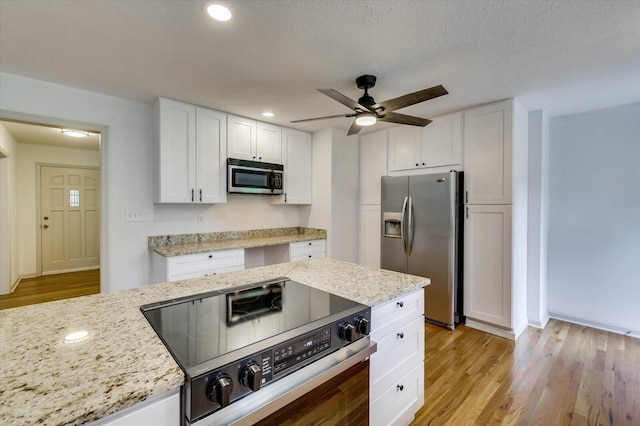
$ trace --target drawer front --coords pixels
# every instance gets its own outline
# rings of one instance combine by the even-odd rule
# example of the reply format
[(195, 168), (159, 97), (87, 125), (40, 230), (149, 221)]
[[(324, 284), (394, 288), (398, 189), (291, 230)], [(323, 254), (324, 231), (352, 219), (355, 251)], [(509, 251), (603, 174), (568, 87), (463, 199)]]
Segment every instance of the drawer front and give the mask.
[(371, 339), (375, 341), (381, 340), (385, 336), (393, 330), (402, 325), (411, 322), (413, 319), (424, 315), (424, 289), (419, 290), (399, 297), (381, 305), (376, 306), (372, 308), (372, 330)]
[(290, 243), (290, 258), (316, 253), (326, 253), (326, 240), (314, 240), (312, 241), (306, 241), (302, 242)]
[(404, 375), (424, 361), (424, 319), (419, 317), (409, 324), (399, 327), (383, 338), (375, 341), (378, 345), (378, 351), (370, 357), (370, 375), (372, 379), (370, 387), (370, 398), (373, 400), (383, 393), (398, 378)]
[(295, 256), (290, 257), (290, 261), (306, 260), (308, 259), (321, 257), (322, 258), (326, 257), (325, 256), (325, 252), (323, 251), (319, 253), (313, 253)]
[(370, 403), (370, 425), (375, 426), (405, 425), (409, 424), (414, 417), (416, 412), (421, 408), (424, 403), (424, 364), (420, 363), (411, 371), (396, 381), (383, 393), (376, 399)]
[(202, 271), (207, 271), (212, 269), (223, 268), (240, 265), (244, 265), (244, 249), (236, 249), (232, 250), (228, 250), (173, 257), (167, 259), (167, 275), (171, 276), (187, 274)]
[(204, 277), (219, 274), (219, 273), (235, 271), (244, 269), (244, 265), (237, 265), (235, 266), (227, 267), (210, 270), (195, 271), (182, 274), (171, 275), (167, 277), (167, 281), (174, 281), (187, 279), (200, 277)]

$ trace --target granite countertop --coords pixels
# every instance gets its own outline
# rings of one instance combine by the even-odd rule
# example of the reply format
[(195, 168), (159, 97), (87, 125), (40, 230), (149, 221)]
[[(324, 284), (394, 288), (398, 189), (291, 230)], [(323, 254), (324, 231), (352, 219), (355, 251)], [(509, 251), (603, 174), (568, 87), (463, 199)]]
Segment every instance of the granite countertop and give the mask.
[(232, 249), (259, 247), (278, 245), (321, 239), (326, 239), (326, 230), (320, 229), (297, 227), (279, 228), (209, 233), (203, 234), (186, 234), (149, 237), (148, 245), (151, 250), (165, 257), (177, 256)]
[[(372, 269), (345, 262), (321, 258), (224, 273), (217, 275), (59, 301), (0, 311), (0, 424), (15, 425), (76, 425), (96, 420), (134, 405), (151, 397), (171, 391), (183, 385), (184, 375), (140, 311), (140, 305), (280, 277), (286, 277), (368, 305), (374, 306), (427, 285), (429, 279), (383, 270)], [(91, 334), (85, 340), (74, 343), (63, 343), (67, 333), (86, 329)]]

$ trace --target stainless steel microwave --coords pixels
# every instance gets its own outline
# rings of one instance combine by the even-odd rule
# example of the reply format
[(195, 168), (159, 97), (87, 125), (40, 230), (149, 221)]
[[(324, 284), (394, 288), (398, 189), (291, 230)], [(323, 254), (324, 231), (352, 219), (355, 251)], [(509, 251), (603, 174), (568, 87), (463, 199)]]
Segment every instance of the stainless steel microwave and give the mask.
[(244, 160), (228, 158), (227, 163), (228, 174), (227, 179), (227, 189), (228, 193), (245, 194), (270, 195), (279, 195), (283, 193), (284, 175), (284, 169), (283, 165), (279, 164), (268, 163)]

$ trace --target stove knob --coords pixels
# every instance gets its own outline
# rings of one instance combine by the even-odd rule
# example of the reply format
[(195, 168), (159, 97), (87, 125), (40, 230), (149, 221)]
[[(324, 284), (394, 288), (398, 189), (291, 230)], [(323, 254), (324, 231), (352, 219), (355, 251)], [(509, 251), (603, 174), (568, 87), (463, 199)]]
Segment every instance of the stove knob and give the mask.
[(340, 338), (349, 342), (354, 342), (356, 339), (356, 328), (353, 324), (345, 323), (341, 325), (340, 330)]
[(370, 332), (370, 321), (363, 317), (359, 317), (359, 319), (357, 320), (355, 325), (358, 332), (363, 335), (368, 335)]
[(255, 363), (251, 363), (245, 367), (241, 374), (241, 384), (249, 388), (254, 392), (259, 390), (261, 385), (262, 377), (262, 371), (259, 365)]
[(233, 383), (230, 377), (225, 375), (218, 378), (214, 381), (210, 387), (207, 395), (209, 400), (216, 402), (222, 407), (229, 405), (231, 393), (233, 388)]

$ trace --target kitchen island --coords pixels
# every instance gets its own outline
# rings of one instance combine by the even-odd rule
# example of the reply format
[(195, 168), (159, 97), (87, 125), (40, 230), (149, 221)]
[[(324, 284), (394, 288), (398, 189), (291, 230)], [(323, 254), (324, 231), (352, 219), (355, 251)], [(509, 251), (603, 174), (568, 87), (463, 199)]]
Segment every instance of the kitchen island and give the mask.
[[(304, 261), (280, 264), (169, 283), (0, 311), (0, 424), (80, 424), (97, 420), (163, 394), (174, 391), (183, 384), (184, 375), (140, 311), (141, 305), (284, 276), (306, 284), (373, 307), (418, 290), (429, 283), (428, 279), (389, 271), (365, 268), (354, 264), (329, 259), (320, 258)], [(82, 330), (89, 331), (88, 337), (75, 343), (64, 343), (65, 335)]]

